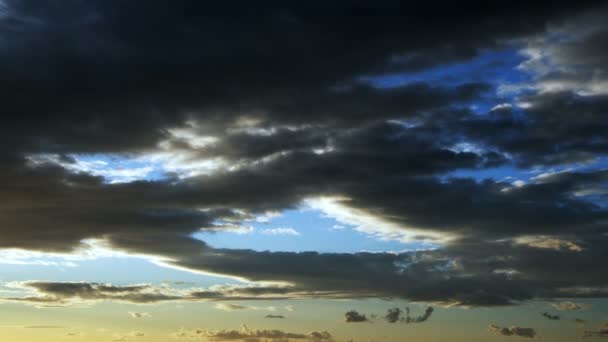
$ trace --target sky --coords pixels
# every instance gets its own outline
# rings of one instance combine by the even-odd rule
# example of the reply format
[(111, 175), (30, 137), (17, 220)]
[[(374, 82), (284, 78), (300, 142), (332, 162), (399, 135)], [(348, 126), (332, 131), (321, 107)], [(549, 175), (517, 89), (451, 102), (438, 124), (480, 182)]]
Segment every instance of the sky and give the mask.
[(421, 1), (268, 1), (72, 0), (62, 1), (0, 0), (0, 303), (0, 340), (9, 342), (114, 341), (356, 342), (407, 341), (600, 341), (608, 337), (608, 45), (608, 4), (604, 1), (515, 1), (490, 3)]

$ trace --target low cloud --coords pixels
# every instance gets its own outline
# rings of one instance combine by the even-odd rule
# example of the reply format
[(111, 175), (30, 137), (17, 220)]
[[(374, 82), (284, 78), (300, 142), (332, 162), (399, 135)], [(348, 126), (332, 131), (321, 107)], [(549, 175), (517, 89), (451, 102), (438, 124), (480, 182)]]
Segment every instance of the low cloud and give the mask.
[(24, 326), (0, 326), (0, 328), (7, 328), (26, 329), (64, 329), (68, 328), (66, 326), (56, 325), (26, 325)]
[(560, 316), (558, 315), (553, 315), (547, 312), (543, 312), (541, 315), (546, 318), (550, 320), (560, 320)]
[(410, 311), (409, 307), (405, 310), (406, 312), (405, 323), (421, 323), (427, 321), (430, 317), (434, 311), (434, 307), (427, 307), (422, 315), (414, 317), (410, 317)]
[(574, 321), (578, 329), (579, 328), (583, 328), (585, 326), (586, 322), (585, 320), (579, 318), (575, 318), (575, 320)]
[[(166, 286), (159, 287), (147, 284), (120, 286), (109, 284), (78, 282), (54, 282), (27, 281), (11, 283), (6, 286), (33, 293), (35, 294), (19, 297), (5, 297), (0, 300), (25, 303), (43, 307), (56, 306), (66, 306), (78, 303), (90, 303), (98, 301), (115, 301), (139, 304), (145, 304), (172, 301), (222, 301), (267, 299), (268, 300), (278, 300), (294, 298), (309, 298), (323, 294), (305, 292), (293, 287), (275, 286), (215, 286), (208, 289), (193, 288), (189, 289), (173, 289)], [(246, 306), (238, 304), (217, 303), (216, 308), (229, 311), (242, 309), (275, 311), (276, 307), (271, 306)], [(152, 316), (148, 312), (129, 312), (130, 317), (138, 319)], [(284, 308), (289, 311), (294, 309), (289, 305)], [(326, 297), (331, 297), (332, 293), (328, 293)]]
[(393, 309), (388, 309), (387, 313), (384, 318), (387, 321), (390, 323), (394, 323), (399, 321), (402, 319), (401, 315), (403, 311), (401, 309), (397, 308), (391, 308)]
[(584, 304), (581, 304), (570, 301), (564, 301), (562, 302), (550, 304), (556, 309), (562, 311), (574, 311), (583, 310), (588, 308), (588, 305)]
[(515, 336), (529, 338), (533, 338), (537, 335), (535, 329), (531, 328), (527, 328), (515, 326), (509, 327), (511, 328), (497, 326), (497, 325), (492, 324), (489, 326), (489, 330), (497, 335), (504, 336)]
[(262, 307), (260, 306), (251, 306), (229, 303), (217, 303), (214, 307), (217, 309), (227, 311), (249, 310), (258, 310), (275, 311), (277, 307), (271, 306)]
[(349, 311), (344, 314), (345, 318), (345, 322), (350, 323), (368, 322), (369, 321), (366, 315), (365, 314), (361, 314), (354, 310), (350, 310), (352, 311)]
[(225, 330), (213, 331), (202, 329), (187, 330), (183, 329), (173, 334), (173, 337), (179, 339), (192, 339), (205, 338), (210, 341), (235, 341), (258, 342), (264, 339), (269, 339), (275, 341), (299, 340), (315, 342), (334, 342), (333, 336), (328, 331), (314, 331), (307, 333), (296, 333), (279, 330), (254, 330), (249, 328), (244, 324), (240, 330)]
[(286, 317), (283, 315), (277, 315), (269, 314), (265, 316), (265, 318), (274, 319), (283, 319)]
[(112, 339), (111, 341), (114, 342), (121, 342), (128, 341), (132, 338), (134, 338), (145, 337), (145, 333), (141, 331), (133, 331), (126, 334), (115, 334)]
[(608, 321), (602, 324), (598, 329), (599, 330), (591, 331), (585, 331), (583, 335), (584, 338), (592, 337), (594, 336), (601, 337), (605, 338), (608, 337)]
[(139, 319), (140, 318), (144, 318), (151, 317), (151, 315), (149, 313), (145, 312), (129, 312), (128, 314), (133, 318)]

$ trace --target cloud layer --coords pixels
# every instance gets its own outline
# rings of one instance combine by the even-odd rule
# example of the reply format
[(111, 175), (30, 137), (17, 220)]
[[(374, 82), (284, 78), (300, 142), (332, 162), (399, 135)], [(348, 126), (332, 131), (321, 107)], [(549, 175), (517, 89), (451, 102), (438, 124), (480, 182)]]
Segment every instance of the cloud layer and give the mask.
[[(480, 6), (466, 2), (454, 8), (426, 1), (404, 4), (394, 1), (287, 4), (271, 1), (264, 5), (153, 1), (76, 1), (60, 4), (5, 0), (0, 17), (0, 72), (5, 118), (0, 126), (0, 248), (69, 253), (83, 247), (83, 239), (101, 239), (109, 248), (149, 257), (179, 269), (229, 275), (254, 281), (284, 282), (290, 285), (172, 294), (146, 287), (118, 287), (102, 284), (34, 282), (26, 284), (41, 295), (11, 300), (45, 303), (79, 300), (121, 300), (140, 303), (181, 299), (398, 297), (412, 300), (471, 306), (507, 305), (534, 298), (605, 297), (608, 277), (602, 270), (608, 254), (608, 173), (605, 162), (608, 153), (606, 36), (605, 5), (590, 2), (550, 3), (513, 2)], [(216, 248), (194, 237), (195, 232), (243, 229), (243, 223), (265, 213), (295, 208), (311, 198), (377, 222), (375, 233), (440, 244), (439, 249), (393, 253), (258, 252), (253, 249)], [(152, 178), (153, 165), (105, 173), (82, 162), (85, 157), (162, 162), (162, 173)], [(487, 78), (497, 63), (482, 63), (488, 51), (520, 56), (504, 77)], [(461, 64), (467, 76), (460, 79), (427, 76)], [(530, 335), (529, 330), (496, 327), (501, 334)], [(267, 234), (307, 234), (287, 227)], [(419, 317), (405, 317), (412, 322), (427, 320), (433, 310)], [(514, 180), (506, 169), (528, 178)]]

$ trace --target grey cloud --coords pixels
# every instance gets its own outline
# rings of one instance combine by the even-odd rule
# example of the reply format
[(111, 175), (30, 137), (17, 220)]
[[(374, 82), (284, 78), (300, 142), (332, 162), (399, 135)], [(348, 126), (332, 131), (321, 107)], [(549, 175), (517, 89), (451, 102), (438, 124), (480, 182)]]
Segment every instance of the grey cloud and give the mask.
[(385, 316), (385, 320), (389, 322), (390, 323), (394, 323), (399, 321), (402, 319), (401, 314), (402, 314), (402, 310), (399, 308), (391, 308), (393, 309), (388, 309), (387, 313)]
[(277, 315), (269, 314), (265, 316), (265, 318), (274, 319), (283, 319), (286, 317), (283, 315)]
[(191, 338), (206, 338), (212, 341), (260, 341), (263, 339), (270, 339), (274, 341), (303, 340), (314, 342), (333, 342), (334, 340), (331, 334), (326, 331), (315, 331), (308, 333), (295, 333), (278, 330), (254, 330), (249, 328), (245, 325), (239, 330), (225, 330), (213, 331), (201, 329), (189, 330), (181, 330), (174, 334), (175, 337), (188, 339)]
[[(390, 323), (402, 322), (407, 324), (416, 323), (421, 323), (427, 321), (431, 316), (434, 310), (434, 307), (427, 307), (422, 315), (413, 317), (410, 314), (410, 308), (406, 307), (404, 311), (399, 308), (394, 308), (388, 309), (386, 314), (384, 317), (385, 320)], [(402, 314), (405, 312), (405, 315)]]
[(413, 317), (410, 316), (410, 311), (409, 307), (407, 308), (406, 309), (406, 315), (404, 319), (405, 324), (406, 323), (421, 323), (427, 321), (433, 313), (434, 309), (433, 307), (427, 307), (422, 315)]
[[(461, 108), (488, 95), (493, 86), (475, 81), (453, 85), (412, 82), (393, 87), (377, 87), (361, 80), (361, 75), (420, 70), (451, 61), (468, 60), (483, 50), (502, 47), (504, 42), (545, 34), (547, 23), (557, 24), (587, 9), (602, 10), (579, 2), (561, 6), (522, 2), (483, 6), (439, 6), (426, 2), (405, 10), (400, 2), (276, 4), (262, 6), (153, 1), (124, 4), (113, 1), (75, 1), (71, 6), (41, 4), (30, 1), (5, 1), (7, 9), (0, 20), (2, 112), (8, 114), (0, 129), (0, 248), (72, 252), (86, 239), (97, 238), (122, 251), (162, 257), (168, 265), (259, 280), (288, 281), (296, 285), (292, 288), (267, 287), (197, 291), (184, 295), (159, 292), (149, 287), (114, 287), (101, 284), (31, 283), (42, 296), (12, 300), (51, 305), (68, 300), (120, 300), (143, 303), (171, 300), (219, 300), (320, 297), (333, 298), (388, 297), (474, 306), (506, 305), (537, 297), (554, 298), (605, 296), (606, 276), (598, 271), (606, 257), (607, 208), (601, 204), (608, 179), (606, 170), (570, 171), (536, 180), (515, 188), (509, 182), (450, 177), (451, 171), (482, 170), (499, 165), (524, 167), (580, 161), (605, 154), (605, 95), (579, 96), (571, 91), (527, 94), (520, 99), (532, 103), (523, 120), (518, 110), (498, 110), (481, 116)], [(221, 222), (239, 223), (260, 213), (294, 208), (307, 198), (324, 196), (341, 198), (340, 204), (363, 212), (400, 227), (415, 227), (421, 235), (437, 233), (454, 238), (439, 250), (401, 253), (292, 253), (214, 248), (192, 237), (195, 232), (227, 229)], [(71, 171), (55, 163), (32, 163), (32, 156), (52, 154), (64, 164), (74, 164), (73, 153), (115, 153), (122, 155), (158, 152), (163, 141), (169, 141), (169, 153), (185, 153), (193, 162), (212, 157), (224, 158), (233, 169), (181, 179), (173, 174), (162, 179), (108, 185), (102, 177)], [(602, 28), (596, 34), (563, 48), (561, 59), (585, 56), (589, 67), (603, 67)], [(519, 237), (533, 235), (573, 239), (582, 251), (541, 249), (513, 243)], [(218, 135), (215, 143), (201, 147), (170, 133), (186, 126), (201, 135)], [(453, 147), (462, 141), (478, 143), (480, 150), (463, 151)]]
[(494, 333), (501, 336), (515, 336), (529, 338), (533, 338), (537, 335), (535, 329), (531, 328), (526, 328), (515, 326), (509, 328), (505, 327), (501, 327), (493, 324), (489, 326), (489, 330)]
[(558, 315), (554, 315), (547, 312), (543, 312), (541, 315), (546, 318), (550, 320), (559, 320), (562, 318)]
[(369, 320), (365, 314), (361, 314), (355, 310), (347, 311), (344, 315), (344, 321), (348, 323), (350, 323), (369, 322)]

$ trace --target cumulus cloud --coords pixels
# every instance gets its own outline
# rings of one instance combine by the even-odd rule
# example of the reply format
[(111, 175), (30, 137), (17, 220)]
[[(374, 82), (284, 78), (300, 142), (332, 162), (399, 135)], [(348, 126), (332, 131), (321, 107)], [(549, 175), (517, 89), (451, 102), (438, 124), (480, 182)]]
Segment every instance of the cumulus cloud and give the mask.
[(509, 327), (511, 328), (497, 326), (497, 325), (492, 324), (489, 326), (489, 330), (497, 335), (502, 336), (513, 336), (529, 338), (534, 338), (536, 335), (536, 331), (532, 328), (527, 328), (515, 326)]

